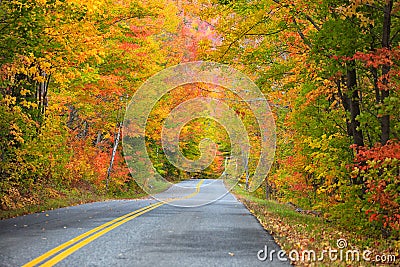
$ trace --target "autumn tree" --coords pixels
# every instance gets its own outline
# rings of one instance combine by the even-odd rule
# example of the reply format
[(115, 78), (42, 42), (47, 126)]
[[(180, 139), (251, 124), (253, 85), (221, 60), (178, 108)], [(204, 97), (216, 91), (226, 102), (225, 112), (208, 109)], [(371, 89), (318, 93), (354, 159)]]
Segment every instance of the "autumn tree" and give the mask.
[[(279, 135), (275, 167), (271, 175), (271, 186), (276, 198), (297, 202), (305, 206), (309, 205), (322, 210), (338, 219), (336, 212), (357, 205), (361, 210), (356, 217), (365, 221), (364, 212), (368, 205), (364, 202), (372, 176), (350, 176), (348, 167), (360, 149), (372, 147), (378, 142), (385, 144), (391, 139), (398, 138), (399, 109), (397, 109), (399, 96), (398, 71), (399, 32), (397, 11), (399, 4), (392, 1), (293, 1), (273, 1), (265, 0), (248, 3), (241, 1), (214, 1), (201, 16), (206, 21), (213, 22), (222, 42), (210, 57), (233, 65), (252, 77), (270, 100), (276, 115)], [(385, 182), (385, 186), (393, 187), (393, 182)], [(353, 144), (357, 148), (355, 152), (349, 147)], [(375, 181), (380, 180), (379, 176), (374, 176)], [(349, 220), (351, 216), (345, 216), (341, 217)]]

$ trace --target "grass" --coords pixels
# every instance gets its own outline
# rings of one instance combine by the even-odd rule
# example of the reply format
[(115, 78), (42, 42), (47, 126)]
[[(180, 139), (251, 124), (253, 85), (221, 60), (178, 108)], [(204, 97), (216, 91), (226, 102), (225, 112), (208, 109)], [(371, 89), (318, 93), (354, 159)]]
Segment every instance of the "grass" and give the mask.
[(27, 205), (13, 209), (0, 211), (0, 219), (5, 219), (23, 215), (45, 211), (59, 208), (87, 203), (105, 200), (102, 196), (96, 194), (90, 191), (83, 191), (73, 190), (66, 192), (64, 190), (63, 194), (53, 197), (42, 197), (40, 203), (38, 203)]
[(353, 232), (345, 230), (343, 226), (328, 221), (323, 218), (296, 212), (293, 208), (286, 204), (270, 200), (261, 199), (250, 193), (244, 190), (243, 185), (238, 184), (232, 191), (239, 200), (244, 203), (250, 211), (259, 221), (263, 226), (274, 238), (281, 247), (287, 253), (293, 250), (300, 252), (306, 250), (315, 250), (317, 257), (321, 254), (323, 250), (335, 249), (339, 250), (337, 243), (337, 239), (346, 239), (348, 246), (343, 249), (343, 253), (349, 250), (353, 250), (357, 249), (361, 253), (367, 249), (373, 252), (371, 258), (377, 255), (396, 255), (396, 262), (389, 264), (363, 260), (346, 262), (344, 256), (343, 261), (338, 260), (334, 261), (329, 260), (329, 256), (326, 253), (323, 261), (313, 261), (301, 260), (292, 262), (294, 265), (303, 266), (399, 266), (400, 261), (399, 248), (399, 243), (392, 240), (376, 239), (372, 239), (367, 236), (358, 235)]
[[(93, 202), (120, 199), (135, 199), (147, 197), (149, 194), (140, 189), (138, 186), (133, 186), (132, 189), (123, 191), (110, 188), (110, 191), (106, 194), (103, 192), (95, 192), (92, 188), (83, 186), (79, 189), (75, 188), (67, 190), (60, 190), (60, 191), (50, 188), (36, 190), (36, 197), (31, 201), (25, 201), (21, 200), (18, 202), (22, 203), (26, 202), (28, 204), (20, 205), (8, 210), (0, 210), (0, 220), (19, 216), (29, 214), (70, 206)], [(170, 184), (156, 182), (152, 191), (153, 194), (165, 191), (169, 188)]]

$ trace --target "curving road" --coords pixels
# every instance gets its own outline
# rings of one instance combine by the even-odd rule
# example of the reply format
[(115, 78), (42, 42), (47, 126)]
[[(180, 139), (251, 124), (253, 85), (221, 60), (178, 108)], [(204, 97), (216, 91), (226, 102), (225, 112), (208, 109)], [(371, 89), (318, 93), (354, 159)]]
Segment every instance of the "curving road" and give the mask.
[(276, 257), (272, 260), (260, 261), (256, 254), (268, 245), (268, 251), (280, 249), (270, 236), (250, 213), (232, 194), (228, 193), (221, 180), (189, 180), (174, 186), (165, 192), (156, 196), (160, 200), (152, 199), (105, 201), (64, 208), (0, 221), (0, 266), (162, 266), (289, 266), (289, 262), (279, 261)]

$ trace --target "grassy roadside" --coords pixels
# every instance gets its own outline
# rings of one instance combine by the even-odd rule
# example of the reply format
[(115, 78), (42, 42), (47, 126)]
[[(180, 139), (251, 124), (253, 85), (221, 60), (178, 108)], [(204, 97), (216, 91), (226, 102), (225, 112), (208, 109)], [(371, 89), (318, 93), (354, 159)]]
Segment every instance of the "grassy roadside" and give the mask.
[(71, 190), (59, 192), (50, 196), (47, 194), (41, 194), (38, 200), (31, 204), (28, 203), (24, 205), (16, 206), (15, 208), (7, 210), (0, 210), (0, 220), (19, 216), (29, 214), (65, 207), (100, 201), (112, 200), (119, 199), (133, 199), (142, 198), (147, 196), (147, 194), (141, 191), (134, 191), (121, 192), (117, 194), (110, 194), (106, 195), (88, 190), (81, 190), (75, 189)]
[[(258, 198), (247, 192), (240, 185), (233, 188), (232, 192), (250, 211), (260, 222), (267, 231), (273, 235), (276, 241), (287, 254), (292, 252), (292, 258), (296, 258), (296, 254), (291, 250), (295, 250), (299, 252), (299, 260), (291, 262), (298, 266), (399, 266), (400, 262), (399, 247), (399, 242), (370, 238), (366, 236), (360, 236), (345, 230), (339, 225), (329, 222), (322, 218), (296, 212), (293, 208), (288, 205), (268, 200)], [(346, 263), (346, 253), (350, 250), (357, 250), (360, 254), (360, 261), (352, 260), (350, 253)], [(309, 260), (306, 252), (303, 261), (301, 251), (311, 250), (315, 251), (316, 256), (316, 260)], [(391, 257), (395, 255), (396, 261), (391, 263), (385, 262), (384, 263), (376, 261), (376, 257)], [(338, 261), (330, 260), (328, 252), (323, 253), (323, 250), (329, 251), (329, 249), (334, 250), (338, 250), (337, 255)], [(342, 249), (338, 249), (337, 242), (340, 238), (347, 241), (347, 246)], [(363, 260), (362, 253), (366, 250), (372, 251), (370, 255), (367, 251), (366, 257), (372, 259), (369, 261)], [(339, 260), (341, 251), (343, 251), (342, 260)], [(322, 255), (324, 255), (323, 260), (318, 260)], [(332, 254), (334, 260), (336, 254)]]
[[(23, 215), (34, 213), (65, 207), (100, 201), (124, 199), (138, 199), (150, 196), (142, 190), (139, 186), (136, 185), (130, 190), (123, 191), (119, 190), (115, 191), (111, 190), (107, 195), (103, 192), (97, 192), (87, 186), (83, 186), (80, 188), (74, 188), (67, 190), (60, 190), (60, 191), (50, 188), (38, 190), (34, 193), (35, 197), (29, 198), (20, 198), (20, 202), (11, 209), (7, 210), (0, 210), (0, 220), (11, 218)], [(169, 188), (170, 184), (161, 183), (155, 185), (155, 189), (152, 190), (154, 194), (165, 191)], [(176, 183), (181, 181), (174, 181), (172, 183)]]
[(90, 191), (83, 191), (73, 190), (71, 191), (65, 191), (61, 194), (58, 194), (50, 197), (48, 196), (41, 196), (39, 203), (28, 204), (17, 206), (13, 209), (5, 210), (0, 210), (0, 219), (5, 219), (28, 214), (59, 208), (87, 203), (105, 200), (104, 196), (101, 196)]

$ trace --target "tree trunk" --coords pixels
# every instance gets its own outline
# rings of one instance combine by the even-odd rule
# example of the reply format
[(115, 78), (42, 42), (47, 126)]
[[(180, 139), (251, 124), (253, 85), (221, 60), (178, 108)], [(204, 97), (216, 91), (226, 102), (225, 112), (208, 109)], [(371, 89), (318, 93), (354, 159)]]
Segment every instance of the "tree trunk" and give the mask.
[[(384, 9), (383, 31), (382, 34), (382, 48), (386, 48), (386, 49), (390, 50), (390, 41), (391, 19), (391, 14), (393, 6), (393, 0), (387, 0)], [(390, 137), (390, 119), (389, 114), (385, 114), (380, 118), (381, 130), (381, 140), (382, 146), (386, 144)], [(387, 88), (388, 82), (388, 76), (390, 69), (390, 65), (386, 64), (382, 66), (382, 83), (385, 88), (381, 88), (381, 98), (380, 100), (383, 104), (385, 100), (389, 95), (389, 88)]]
[(353, 138), (353, 143), (359, 146), (364, 146), (363, 136), (363, 132), (359, 128), (360, 124), (358, 120), (357, 121), (357, 116), (360, 115), (360, 99), (359, 92), (357, 88), (357, 76), (355, 66), (355, 62), (350, 62), (347, 72), (347, 87), (349, 92), (350, 98), (350, 122), (351, 130)]
[[(341, 80), (337, 80), (336, 82), (338, 93), (338, 95), (340, 99), (344, 109), (346, 112), (350, 112), (350, 99), (347, 95), (342, 92), (342, 84)], [(349, 136), (353, 136), (353, 133), (351, 128), (351, 124), (347, 117), (346, 118), (346, 131), (348, 135)], [(343, 80), (344, 83), (344, 78), (342, 78)]]
[(118, 127), (118, 131), (115, 139), (114, 142), (111, 158), (109, 167), (107, 172), (106, 183), (106, 191), (108, 194), (109, 180), (111, 173), (115, 156), (116, 152), (119, 142), (121, 131), (122, 123), (120, 123), (120, 124)]
[(249, 175), (248, 164), (249, 158), (248, 160), (248, 155), (247, 153), (242, 155), (244, 155), (243, 161), (244, 159), (245, 171), (245, 176), (246, 180), (245, 185), (247, 191), (249, 188)]
[(270, 191), (271, 191), (268, 181), (268, 177), (266, 177), (265, 180), (265, 196), (266, 200), (269, 200), (270, 198)]

